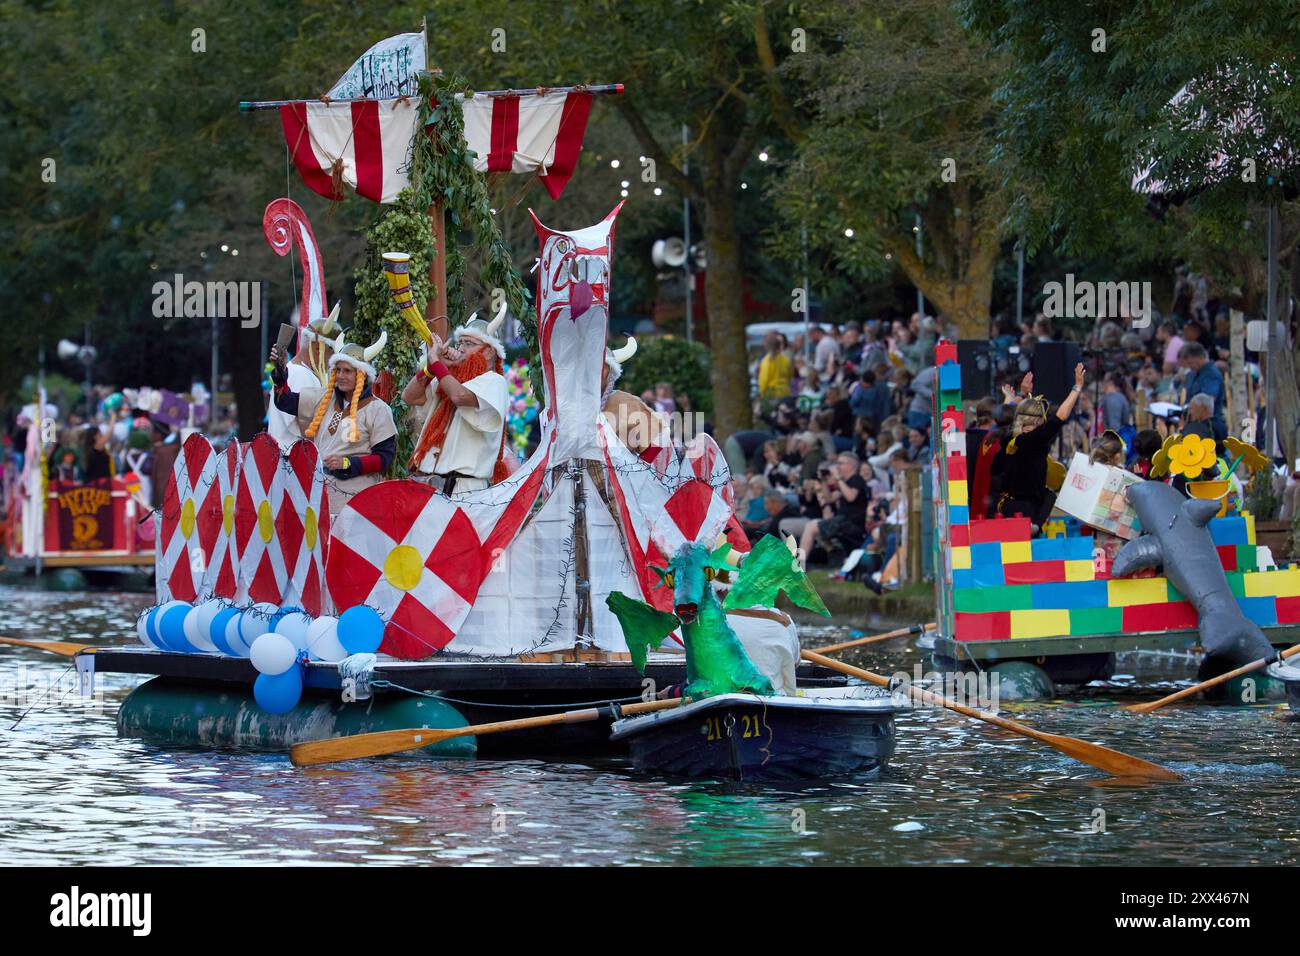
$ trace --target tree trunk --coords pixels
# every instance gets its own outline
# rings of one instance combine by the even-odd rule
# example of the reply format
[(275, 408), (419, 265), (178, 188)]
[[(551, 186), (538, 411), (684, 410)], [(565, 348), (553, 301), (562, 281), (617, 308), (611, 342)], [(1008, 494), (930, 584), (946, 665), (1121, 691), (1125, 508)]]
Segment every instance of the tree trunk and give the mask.
[(713, 433), (720, 445), (728, 436), (753, 426), (743, 303), (742, 262), (740, 239), (736, 229), (734, 184), (727, 184), (718, 172), (722, 162), (710, 162), (705, 179), (704, 237), (708, 253), (706, 288), (711, 355), (711, 382), (713, 394)]

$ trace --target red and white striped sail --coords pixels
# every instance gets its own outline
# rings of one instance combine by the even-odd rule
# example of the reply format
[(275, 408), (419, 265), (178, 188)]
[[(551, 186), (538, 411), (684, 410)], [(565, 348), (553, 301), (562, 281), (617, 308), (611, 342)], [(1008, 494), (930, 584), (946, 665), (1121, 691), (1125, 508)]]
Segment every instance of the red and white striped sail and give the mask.
[(553, 199), (558, 199), (575, 169), (581, 152), (592, 99), (591, 93), (576, 91), (559, 91), (527, 96), (476, 96), (462, 101), (466, 143), (476, 154), (474, 168), (481, 172), (536, 173)]
[(396, 99), (325, 103), (317, 101), (296, 102), (280, 107), (283, 131), (290, 154), (306, 185), (314, 191), (331, 199), (343, 198), (334, 176), (362, 196), (380, 203), (393, 203), (401, 190), (409, 185), (409, 168), (413, 139), (418, 126), (418, 108), (415, 99)]
[(284, 486), (280, 446), (264, 431), (254, 437), (243, 454), (235, 505), (235, 537), (239, 555), (236, 600), (280, 604), (288, 583), (288, 561), (277, 534), (276, 521), (284, 500)]
[(216, 456), (208, 440), (198, 433), (187, 438), (175, 460), (165, 491), (161, 512), (160, 533), (156, 554), (156, 593), (159, 604), (172, 600), (194, 601), (201, 591), (202, 575), (215, 538), (216, 525), (204, 511), (203, 503), (215, 481)]

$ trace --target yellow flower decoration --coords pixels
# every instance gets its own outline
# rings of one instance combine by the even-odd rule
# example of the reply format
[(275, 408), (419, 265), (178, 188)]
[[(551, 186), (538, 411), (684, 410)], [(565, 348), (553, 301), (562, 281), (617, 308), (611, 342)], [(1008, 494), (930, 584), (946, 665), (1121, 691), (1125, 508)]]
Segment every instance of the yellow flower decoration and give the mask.
[(1198, 478), (1202, 472), (1214, 466), (1216, 459), (1215, 440), (1211, 438), (1188, 434), (1168, 448), (1169, 472), (1174, 475), (1183, 474), (1188, 480)]
[(1179, 436), (1175, 434), (1170, 434), (1165, 439), (1160, 450), (1153, 455), (1151, 460), (1152, 464), (1149, 474), (1149, 478), (1156, 479), (1161, 478), (1170, 473), (1170, 459), (1169, 452), (1172, 446), (1179, 441)]
[(1230, 461), (1234, 461), (1240, 456), (1241, 460), (1239, 467), (1243, 468), (1253, 474), (1268, 466), (1268, 460), (1256, 447), (1239, 439), (1229, 437), (1224, 442)]

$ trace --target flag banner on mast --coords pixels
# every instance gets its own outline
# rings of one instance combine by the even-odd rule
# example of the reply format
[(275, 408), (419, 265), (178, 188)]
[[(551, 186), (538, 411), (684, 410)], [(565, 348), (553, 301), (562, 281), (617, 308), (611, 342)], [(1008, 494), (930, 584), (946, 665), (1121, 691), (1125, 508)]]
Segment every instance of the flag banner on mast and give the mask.
[(398, 34), (377, 42), (358, 58), (326, 94), (326, 98), (333, 100), (350, 99), (376, 99), (416, 95), (418, 91), (417, 74), (426, 69), (424, 32)]
[(280, 109), (285, 138), (293, 160), (307, 186), (327, 198), (342, 199), (341, 189), (335, 177), (364, 197), (380, 203), (393, 203), (401, 190), (409, 185), (409, 169), (413, 139), (418, 123), (418, 108), (416, 99), (332, 103), (305, 101), (284, 105)]
[(558, 199), (575, 170), (585, 134), (592, 98), (591, 93), (574, 90), (523, 96), (477, 96), (461, 100), (467, 144), (477, 155), (473, 168), (481, 172), (539, 173), (539, 178), (553, 199)]

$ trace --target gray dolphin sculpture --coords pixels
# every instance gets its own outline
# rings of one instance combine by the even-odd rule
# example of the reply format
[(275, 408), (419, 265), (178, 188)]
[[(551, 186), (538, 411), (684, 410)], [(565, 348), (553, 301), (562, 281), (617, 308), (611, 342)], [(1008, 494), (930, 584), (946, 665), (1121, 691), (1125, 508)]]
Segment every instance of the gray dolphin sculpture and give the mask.
[(1197, 610), (1200, 640), (1207, 653), (1201, 673), (1217, 673), (1261, 658), (1272, 659), (1276, 654), (1260, 628), (1244, 616), (1232, 593), (1206, 524), (1218, 513), (1220, 501), (1187, 498), (1164, 482), (1149, 480), (1129, 486), (1126, 497), (1135, 508), (1145, 534), (1126, 543), (1117, 554), (1112, 567), (1112, 575), (1119, 578), (1141, 569), (1163, 565), (1165, 575)]

